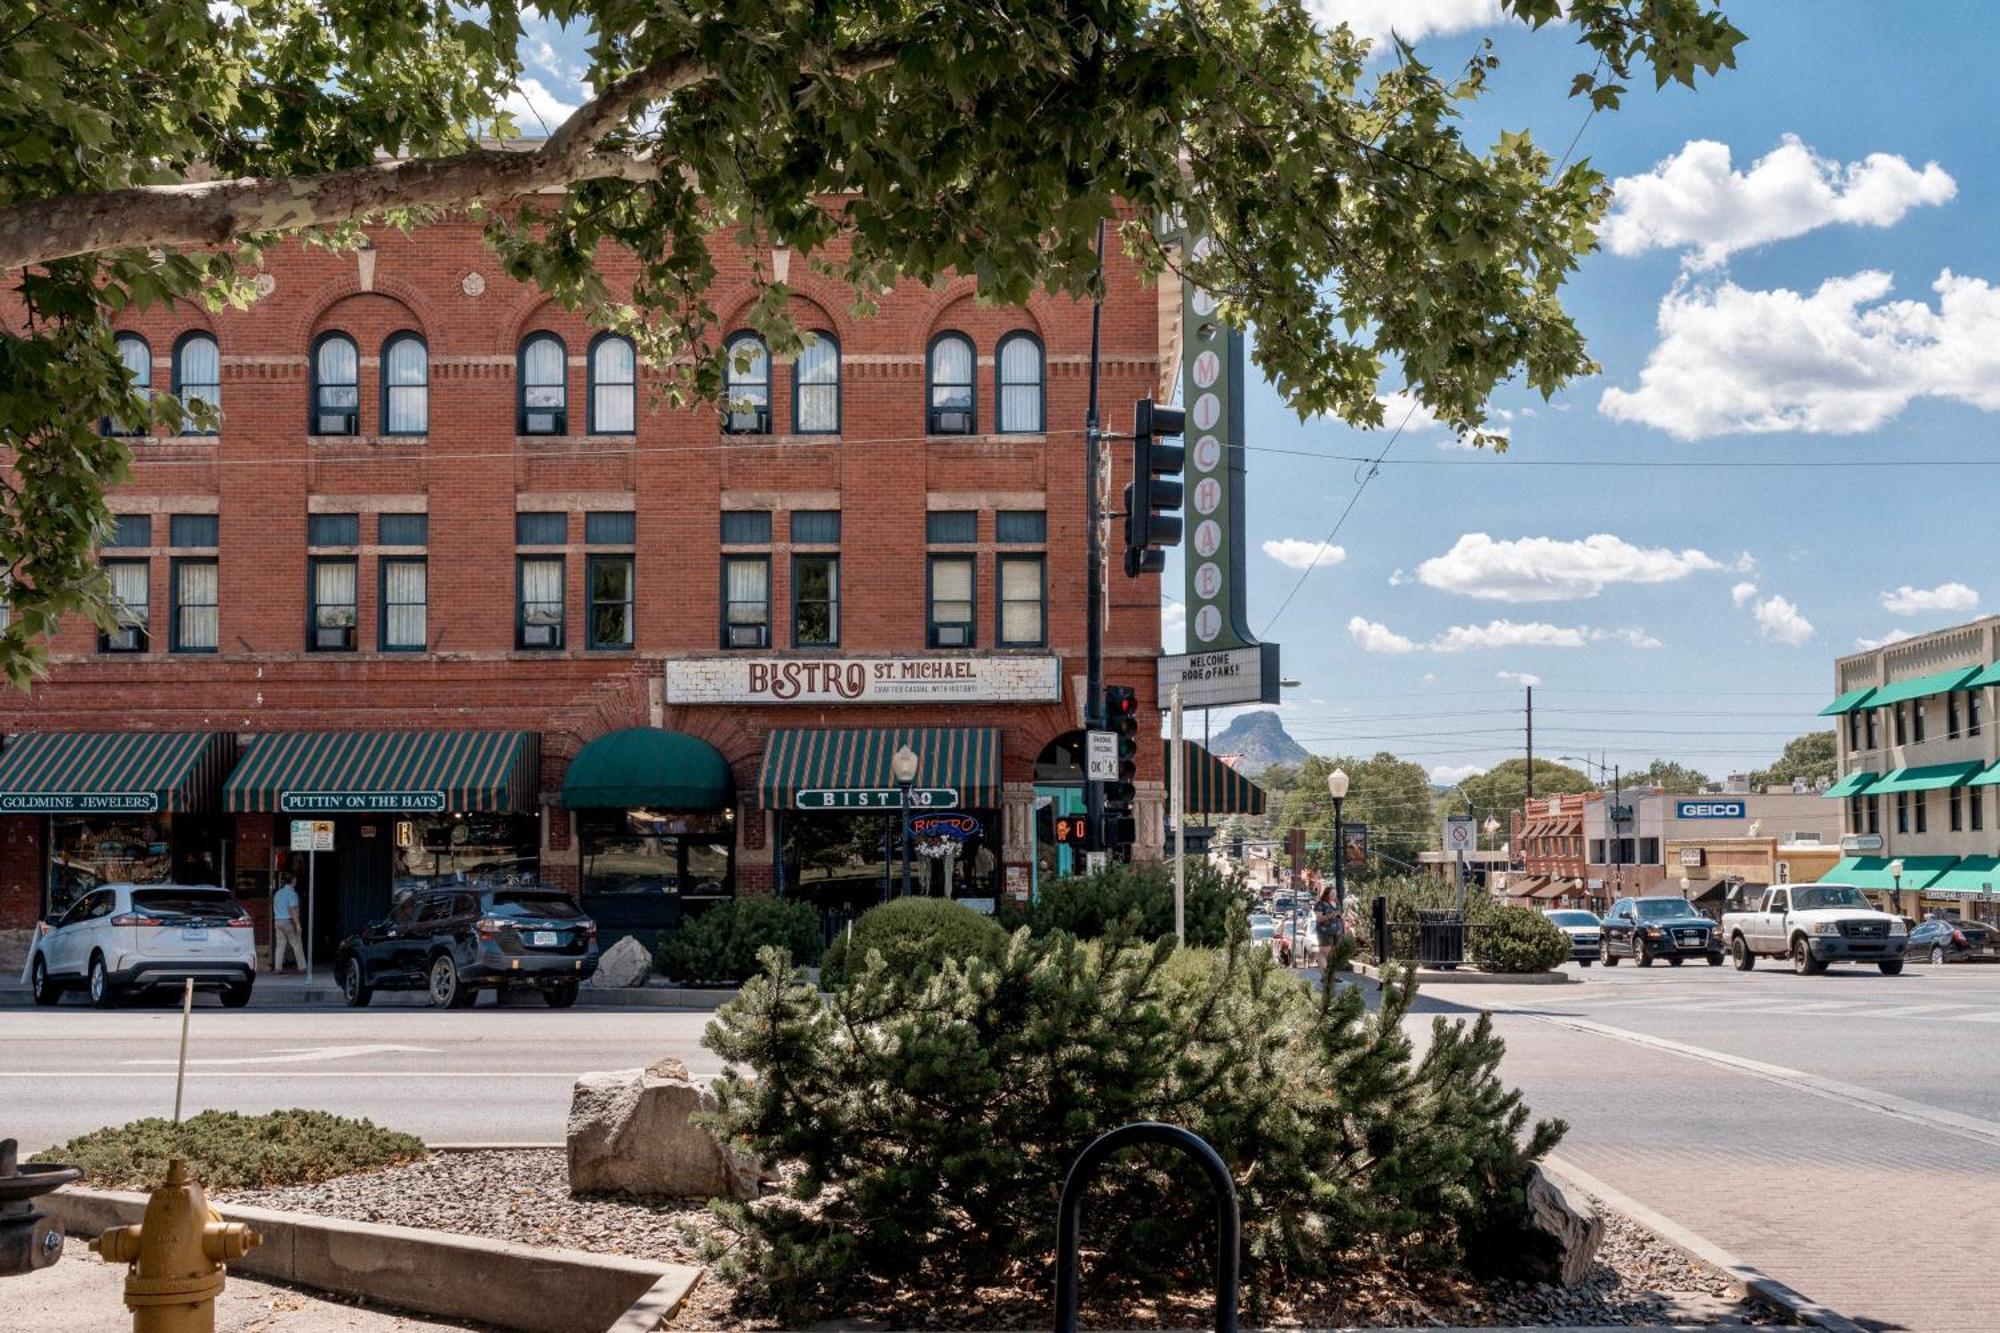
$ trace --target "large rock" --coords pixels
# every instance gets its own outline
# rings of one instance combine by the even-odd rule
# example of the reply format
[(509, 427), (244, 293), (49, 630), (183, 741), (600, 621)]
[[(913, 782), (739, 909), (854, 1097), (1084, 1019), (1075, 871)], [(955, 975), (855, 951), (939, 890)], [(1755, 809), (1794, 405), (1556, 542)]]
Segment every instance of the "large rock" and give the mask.
[(1524, 1247), (1523, 1258), (1531, 1278), (1573, 1286), (1588, 1274), (1604, 1237), (1604, 1222), (1587, 1198), (1538, 1167), (1532, 1169), (1526, 1185), (1527, 1227), (1532, 1243)]
[(645, 986), (651, 974), (653, 959), (649, 950), (636, 937), (627, 935), (601, 954), (597, 968), (591, 980), (591, 985), (608, 988), (631, 988)]
[(658, 1199), (754, 1198), (759, 1192), (758, 1165), (725, 1147), (709, 1129), (688, 1123), (692, 1113), (716, 1109), (715, 1095), (678, 1061), (669, 1058), (644, 1069), (586, 1073), (575, 1084), (567, 1131), (569, 1186), (573, 1193), (613, 1192)]

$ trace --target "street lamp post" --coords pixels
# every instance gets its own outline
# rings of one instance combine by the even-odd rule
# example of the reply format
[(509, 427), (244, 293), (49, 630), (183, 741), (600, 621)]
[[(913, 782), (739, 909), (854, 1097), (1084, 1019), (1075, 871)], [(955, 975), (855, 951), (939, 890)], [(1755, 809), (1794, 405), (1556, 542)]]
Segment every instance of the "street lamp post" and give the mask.
[(1327, 785), (1334, 807), (1333, 834), (1333, 859), (1336, 908), (1344, 912), (1344, 871), (1345, 849), (1343, 813), (1344, 802), (1349, 786), (1349, 777), (1344, 770), (1337, 768), (1328, 774)]
[(896, 751), (891, 762), (892, 775), (899, 788), (901, 797), (902, 839), (902, 877), (901, 896), (907, 897), (911, 894), (910, 799), (912, 786), (917, 775), (920, 761), (918, 754), (906, 744)]
[(1895, 858), (1888, 864), (1887, 869), (1892, 877), (1892, 904), (1896, 915), (1901, 916), (1900, 881), (1905, 871), (1904, 861), (1900, 858)]

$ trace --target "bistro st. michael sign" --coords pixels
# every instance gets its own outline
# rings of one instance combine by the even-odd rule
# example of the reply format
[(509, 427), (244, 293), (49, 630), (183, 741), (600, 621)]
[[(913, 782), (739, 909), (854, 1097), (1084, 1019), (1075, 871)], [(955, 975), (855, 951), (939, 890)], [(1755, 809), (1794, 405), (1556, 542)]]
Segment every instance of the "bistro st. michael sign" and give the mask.
[(1008, 656), (978, 657), (942, 653), (878, 657), (744, 657), (675, 659), (666, 664), (667, 703), (671, 705), (733, 704), (804, 704), (1047, 703), (1061, 700), (1060, 658), (1052, 656)]

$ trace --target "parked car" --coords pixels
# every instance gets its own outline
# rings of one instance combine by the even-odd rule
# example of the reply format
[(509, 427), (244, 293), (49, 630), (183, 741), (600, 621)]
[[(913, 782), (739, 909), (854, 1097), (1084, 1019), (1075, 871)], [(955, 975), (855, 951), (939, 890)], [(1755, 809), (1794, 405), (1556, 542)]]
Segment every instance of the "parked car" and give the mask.
[(471, 1005), (477, 990), (517, 986), (538, 989), (552, 1008), (574, 1005), (582, 982), (593, 975), (598, 963), (597, 928), (571, 897), (559, 891), (535, 886), (506, 888), (422, 890), (398, 900), (388, 917), (342, 942), (336, 954), (336, 969), (347, 1005), (366, 1006), (375, 990), (427, 989), (434, 1007), (457, 1008)]
[(1918, 925), (1907, 934), (1903, 957), (1925, 960), (1935, 964), (1951, 962), (2000, 961), (2000, 932), (1985, 924), (1944, 917), (1934, 917)]
[(1767, 890), (1760, 911), (1724, 913), (1721, 929), (1738, 970), (1751, 970), (1758, 956), (1789, 957), (1797, 974), (1820, 974), (1834, 961), (1874, 962), (1884, 974), (1893, 975), (1903, 971), (1909, 927), (1903, 918), (1877, 910), (1858, 886), (1824, 883), (1773, 887)]
[(33, 943), (29, 967), (32, 996), (38, 1005), (54, 1005), (66, 989), (82, 987), (96, 1006), (112, 1007), (125, 997), (158, 988), (180, 988), (191, 978), (198, 989), (218, 991), (225, 1007), (242, 1007), (249, 1002), (256, 975), (256, 951), (251, 917), (229, 893), (219, 887), (120, 883), (91, 889), (58, 918), (43, 925)]
[(1600, 956), (1606, 966), (1615, 966), (1621, 957), (1630, 957), (1641, 967), (1649, 966), (1657, 958), (1663, 958), (1673, 966), (1680, 966), (1687, 957), (1704, 957), (1711, 966), (1720, 966), (1723, 960), (1722, 946), (1713, 922), (1680, 897), (1641, 897), (1618, 900), (1602, 920), (1600, 930)]
[(1594, 913), (1586, 910), (1570, 909), (1545, 909), (1543, 914), (1569, 938), (1571, 949), (1571, 960), (1588, 967), (1599, 958), (1601, 950), (1601, 919)]

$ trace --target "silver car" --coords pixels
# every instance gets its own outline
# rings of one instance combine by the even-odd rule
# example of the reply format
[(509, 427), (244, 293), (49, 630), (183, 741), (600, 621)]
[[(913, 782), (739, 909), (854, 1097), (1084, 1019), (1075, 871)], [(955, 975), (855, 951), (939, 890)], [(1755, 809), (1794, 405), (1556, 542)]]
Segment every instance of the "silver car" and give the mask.
[(1545, 909), (1543, 914), (1569, 938), (1571, 960), (1587, 967), (1597, 960), (1600, 954), (1602, 922), (1597, 915), (1587, 910), (1571, 909)]
[(110, 1008), (126, 995), (160, 987), (179, 988), (190, 978), (198, 988), (218, 990), (225, 1007), (247, 1005), (256, 977), (257, 962), (252, 919), (228, 891), (212, 886), (112, 884), (90, 890), (58, 918), (42, 925), (32, 946), (29, 973), (34, 1001), (41, 1005), (56, 1005), (65, 989), (83, 988), (94, 1005)]

